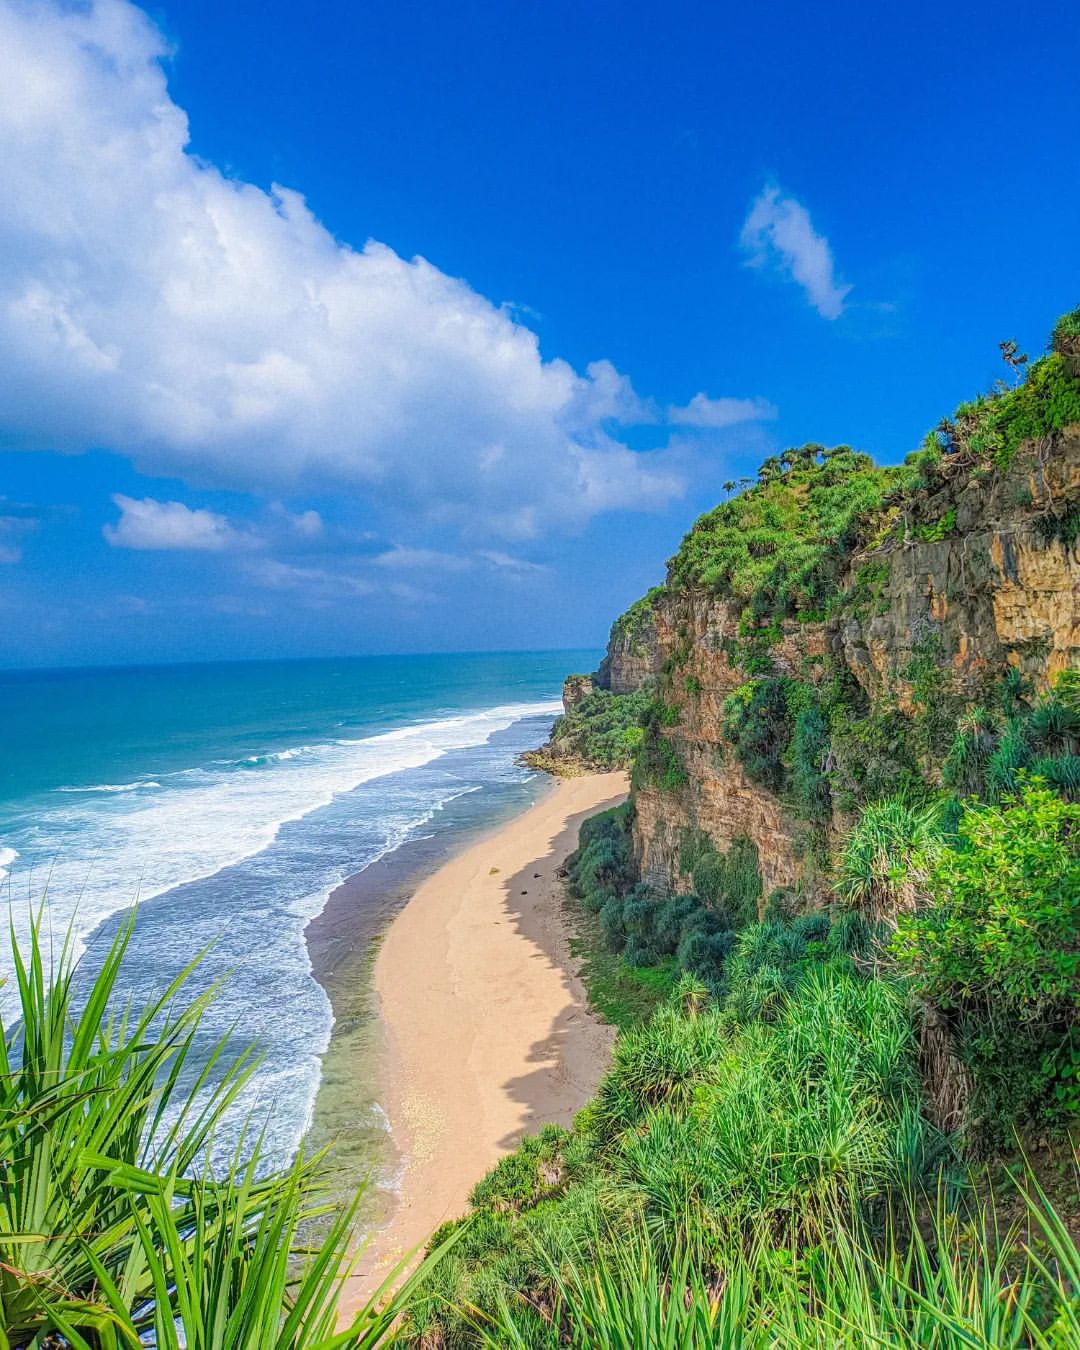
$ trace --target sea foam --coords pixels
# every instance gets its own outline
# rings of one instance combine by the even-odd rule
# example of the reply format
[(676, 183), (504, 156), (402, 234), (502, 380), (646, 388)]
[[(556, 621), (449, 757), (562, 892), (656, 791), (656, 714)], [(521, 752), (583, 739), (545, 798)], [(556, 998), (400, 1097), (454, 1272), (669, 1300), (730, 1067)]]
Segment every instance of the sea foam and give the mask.
[[(478, 745), (522, 718), (554, 714), (561, 705), (549, 702), (514, 703), (423, 721), (365, 737), (336, 739), (273, 750), (261, 755), (222, 760), (126, 783), (56, 788), (30, 816), (7, 831), (20, 845), (0, 849), (0, 868), (19, 883), (19, 892), (32, 901), (48, 888), (50, 925), (55, 933), (72, 926), (79, 942), (109, 916), (266, 851), (285, 824), (300, 820), (367, 782), (424, 766), (450, 751)], [(430, 798), (392, 825), (388, 847), (439, 802)], [(309, 917), (325, 903), (325, 887), (297, 897), (294, 910)], [(14, 905), (16, 930), (25, 938), (31, 906)], [(0, 1007), (10, 1008), (12, 985), (0, 990)], [(0, 953), (0, 977), (8, 972), (11, 957)]]

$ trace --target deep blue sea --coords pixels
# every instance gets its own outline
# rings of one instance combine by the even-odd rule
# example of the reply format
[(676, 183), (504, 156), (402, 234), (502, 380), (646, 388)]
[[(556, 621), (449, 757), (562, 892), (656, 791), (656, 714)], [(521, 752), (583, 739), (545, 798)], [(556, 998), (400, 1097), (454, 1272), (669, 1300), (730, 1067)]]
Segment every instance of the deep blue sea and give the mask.
[[(302, 931), (338, 883), (410, 839), (459, 819), (493, 820), (536, 796), (540, 784), (515, 758), (547, 737), (566, 671), (594, 667), (598, 652), (564, 652), (415, 656), (0, 673), (0, 889), (10, 904), (17, 932), (25, 933), (29, 912), (45, 898), (54, 935), (75, 928), (87, 982), (124, 914), (138, 901), (138, 918), (126, 965), (124, 993), (137, 1001), (164, 987), (182, 966), (208, 947), (190, 989), (223, 980), (208, 1016), (203, 1045), (228, 1030), (237, 1044), (257, 1044), (263, 1062), (234, 1119), (253, 1113), (268, 1126), (268, 1159), (281, 1162), (296, 1148), (310, 1117), (332, 1021), (328, 999), (312, 974)], [(0, 990), (0, 1008), (9, 1020), (15, 1004), (10, 983)], [(478, 794), (467, 814), (448, 809), (466, 794)], [(0, 976), (11, 973), (10, 952), (0, 942)]]

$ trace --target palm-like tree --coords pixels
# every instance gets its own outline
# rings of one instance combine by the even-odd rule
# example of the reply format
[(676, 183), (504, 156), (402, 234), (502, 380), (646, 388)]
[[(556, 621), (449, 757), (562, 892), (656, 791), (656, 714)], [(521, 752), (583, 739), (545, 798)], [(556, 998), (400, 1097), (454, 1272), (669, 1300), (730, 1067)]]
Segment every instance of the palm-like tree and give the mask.
[(842, 855), (837, 891), (844, 905), (859, 912), (871, 925), (884, 924), (894, 928), (898, 914), (913, 912), (926, 899), (930, 875), (944, 847), (938, 806), (915, 806), (901, 798), (889, 798), (867, 806), (847, 840)]

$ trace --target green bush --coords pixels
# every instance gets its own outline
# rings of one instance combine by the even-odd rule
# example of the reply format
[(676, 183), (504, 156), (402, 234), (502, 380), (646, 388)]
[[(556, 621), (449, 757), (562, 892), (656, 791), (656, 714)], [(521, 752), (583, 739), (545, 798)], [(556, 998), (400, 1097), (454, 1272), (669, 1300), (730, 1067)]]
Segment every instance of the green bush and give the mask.
[(757, 847), (749, 837), (742, 836), (734, 839), (726, 852), (719, 852), (706, 837), (699, 837), (688, 867), (695, 889), (706, 905), (722, 914), (730, 927), (737, 929), (757, 920), (759, 903), (762, 893), (762, 881)]
[(628, 768), (644, 735), (642, 719), (650, 707), (652, 697), (644, 690), (626, 694), (615, 694), (606, 689), (596, 688), (572, 705), (565, 714), (556, 719), (549, 743), (559, 757), (579, 761), (592, 769)]
[(849, 554), (860, 537), (860, 525), (880, 509), (890, 491), (911, 478), (911, 469), (877, 468), (869, 457), (842, 446), (829, 450), (809, 444), (763, 466), (758, 485), (715, 508), (697, 521), (669, 565), (670, 584), (677, 586), (699, 585), (752, 607), (756, 621), (821, 610), (835, 594)]
[[(152, 1344), (162, 1350), (213, 1346), (237, 1350), (325, 1350), (336, 1333), (339, 1283), (349, 1268), (348, 1248), (357, 1204), (330, 1204), (319, 1156), (277, 1172), (265, 1167), (254, 1129), (223, 1167), (212, 1168), (208, 1158), (216, 1136), (253, 1069), (252, 1060), (223, 1042), (206, 1047), (210, 1058), (199, 1068), (193, 1054), (212, 993), (186, 998), (194, 962), (144, 1008), (119, 1003), (122, 969), (133, 924), (123, 925), (89, 987), (76, 990), (74, 938), (62, 940), (53, 960), (37, 914), (24, 946), (11, 936), (18, 1016), (0, 1029), (0, 1346), (24, 1349), (110, 1350)], [(382, 1307), (362, 1307), (332, 1343), (360, 1348), (389, 1344), (403, 1304), (426, 1271), (406, 1281)], [(312, 1223), (321, 1223), (320, 1240), (312, 1249)]]
[(487, 1208), (495, 1210), (520, 1212), (535, 1205), (548, 1194), (553, 1194), (560, 1188), (564, 1173), (563, 1151), (571, 1137), (570, 1132), (556, 1124), (547, 1124), (535, 1135), (527, 1136), (513, 1153), (507, 1155), (475, 1186), (469, 1197), (470, 1205), (477, 1209)]
[(788, 695), (789, 681), (784, 677), (764, 677), (742, 685), (724, 701), (724, 734), (733, 747), (749, 778), (775, 792), (780, 792), (785, 783), (786, 775), (783, 757), (791, 735)]
[(687, 783), (687, 776), (670, 739), (662, 734), (661, 727), (673, 725), (668, 719), (666, 706), (653, 702), (644, 716), (644, 730), (632, 765), (631, 780), (633, 788), (652, 787), (665, 792), (674, 792)]
[(928, 998), (949, 1009), (983, 1001), (1027, 1019), (1080, 1009), (1080, 805), (1065, 802), (1048, 788), (1031, 782), (999, 807), (970, 802), (958, 825), (960, 847), (943, 852), (930, 873), (929, 890), (935, 903), (924, 911), (903, 917), (893, 945), (896, 957)]
[(956, 507), (950, 507), (944, 514), (935, 521), (917, 526), (915, 532), (918, 537), (928, 542), (939, 542), (955, 532), (957, 516)]
[(829, 727), (819, 706), (806, 707), (796, 715), (791, 752), (791, 787), (796, 809), (803, 818), (815, 824), (825, 824), (831, 819), (832, 807), (829, 779), (824, 767), (829, 751)]
[(1057, 322), (1052, 333), (1051, 344), (1053, 351), (1063, 356), (1080, 356), (1080, 306), (1064, 315)]
[(1023, 382), (1014, 388), (1003, 388), (959, 406), (952, 418), (942, 422), (940, 433), (947, 453), (965, 453), (979, 460), (990, 461), (999, 469), (1007, 469), (1022, 442), (1048, 436), (1080, 421), (1080, 380), (1067, 357), (1055, 351), (1031, 365)]
[(632, 604), (613, 624), (611, 632), (612, 641), (622, 645), (632, 652), (642, 654), (646, 649), (646, 644), (653, 630), (656, 605), (666, 592), (663, 585), (651, 588), (647, 593)]
[[(892, 1190), (919, 1183), (937, 1159), (938, 1138), (919, 1118), (916, 1046), (903, 991), (885, 982), (864, 979), (826, 953), (831, 929), (823, 916), (809, 916), (799, 929), (762, 938), (762, 947), (819, 952), (761, 1019), (737, 1020), (726, 1007), (703, 1004), (694, 990), (683, 990), (648, 1023), (618, 1037), (609, 1071), (569, 1137), (552, 1132), (524, 1146), (520, 1166), (504, 1161), (474, 1194), (477, 1210), (438, 1269), (429, 1295), (416, 1301), (406, 1332), (407, 1345), (562, 1345), (569, 1325), (557, 1309), (561, 1281), (578, 1269), (616, 1280), (631, 1235), (648, 1233), (648, 1250), (664, 1271), (678, 1270), (681, 1306), (693, 1305), (696, 1271), (714, 1275), (719, 1253), (763, 1252), (778, 1272), (823, 1240), (832, 1250), (862, 1213), (870, 1214)], [(626, 1348), (665, 1343), (641, 1338), (641, 1308), (609, 1308), (627, 1329)], [(595, 1306), (574, 1345), (607, 1345)], [(678, 1264), (688, 1250), (694, 1253), (692, 1267)], [(752, 946), (750, 928), (739, 945)]]
[(578, 848), (567, 861), (568, 878), (571, 892), (593, 912), (598, 912), (609, 897), (620, 895), (636, 880), (637, 872), (632, 852), (631, 833), (633, 809), (629, 802), (621, 806), (595, 815), (583, 822), (579, 834)]
[(763, 1230), (749, 1246), (723, 1239), (702, 1250), (696, 1230), (681, 1235), (663, 1252), (644, 1224), (632, 1222), (596, 1254), (576, 1249), (546, 1268), (542, 1297), (504, 1295), (489, 1318), (482, 1318), (472, 1343), (498, 1350), (696, 1350), (719, 1347), (742, 1350), (865, 1350), (869, 1347), (916, 1350), (1062, 1350), (1080, 1343), (1080, 1317), (1074, 1292), (1080, 1280), (1080, 1254), (1065, 1222), (1035, 1187), (1014, 1197), (1023, 1222), (996, 1234), (997, 1217), (990, 1206), (970, 1205), (965, 1214), (938, 1198), (917, 1223), (906, 1203), (889, 1206), (883, 1237), (856, 1217), (829, 1235), (829, 1241), (804, 1248), (777, 1247)]

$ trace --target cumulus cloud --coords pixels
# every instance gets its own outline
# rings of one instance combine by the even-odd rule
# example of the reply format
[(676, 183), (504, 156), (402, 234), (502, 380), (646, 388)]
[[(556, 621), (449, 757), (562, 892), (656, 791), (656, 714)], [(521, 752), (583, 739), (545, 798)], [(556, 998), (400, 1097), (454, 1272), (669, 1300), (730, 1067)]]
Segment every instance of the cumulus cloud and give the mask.
[(667, 411), (667, 420), (673, 424), (698, 428), (717, 429), (752, 421), (771, 420), (777, 417), (777, 409), (766, 400), (759, 398), (748, 399), (732, 398), (711, 398), (699, 391), (685, 406), (670, 406)]
[[(127, 0), (0, 0), (0, 153), (6, 185), (0, 216), (0, 344), (0, 404), (7, 445), (75, 451), (98, 446), (126, 453), (145, 472), (179, 476), (194, 484), (276, 493), (344, 489), (452, 528), (524, 539), (550, 528), (577, 528), (599, 510), (660, 508), (685, 489), (679, 465), (666, 451), (633, 452), (618, 441), (617, 426), (657, 420), (657, 412), (608, 361), (594, 362), (581, 374), (561, 359), (543, 360), (536, 335), (514, 315), (420, 257), (408, 260), (374, 240), (355, 250), (331, 236), (296, 191), (235, 181), (189, 152), (187, 118), (167, 92), (164, 37), (145, 14)], [(108, 535), (114, 543), (168, 536), (166, 525), (212, 549), (228, 536), (206, 518), (161, 514), (127, 512)]]
[(846, 298), (852, 288), (838, 281), (832, 252), (828, 240), (815, 230), (809, 212), (797, 199), (782, 194), (778, 186), (770, 185), (763, 190), (753, 203), (740, 234), (740, 241), (749, 265), (759, 267), (772, 266), (787, 274), (803, 288), (810, 304), (826, 319), (837, 319), (844, 311)]
[(309, 509), (294, 515), (287, 512), (280, 512), (284, 517), (289, 528), (301, 539), (308, 541), (321, 540), (325, 533), (324, 523), (319, 513), (313, 509)]
[(114, 547), (145, 551), (206, 551), (219, 552), (256, 546), (258, 542), (254, 535), (233, 527), (223, 515), (204, 509), (193, 509), (178, 501), (161, 502), (151, 498), (136, 499), (117, 493), (112, 499), (121, 512), (119, 522), (103, 526), (104, 537)]

